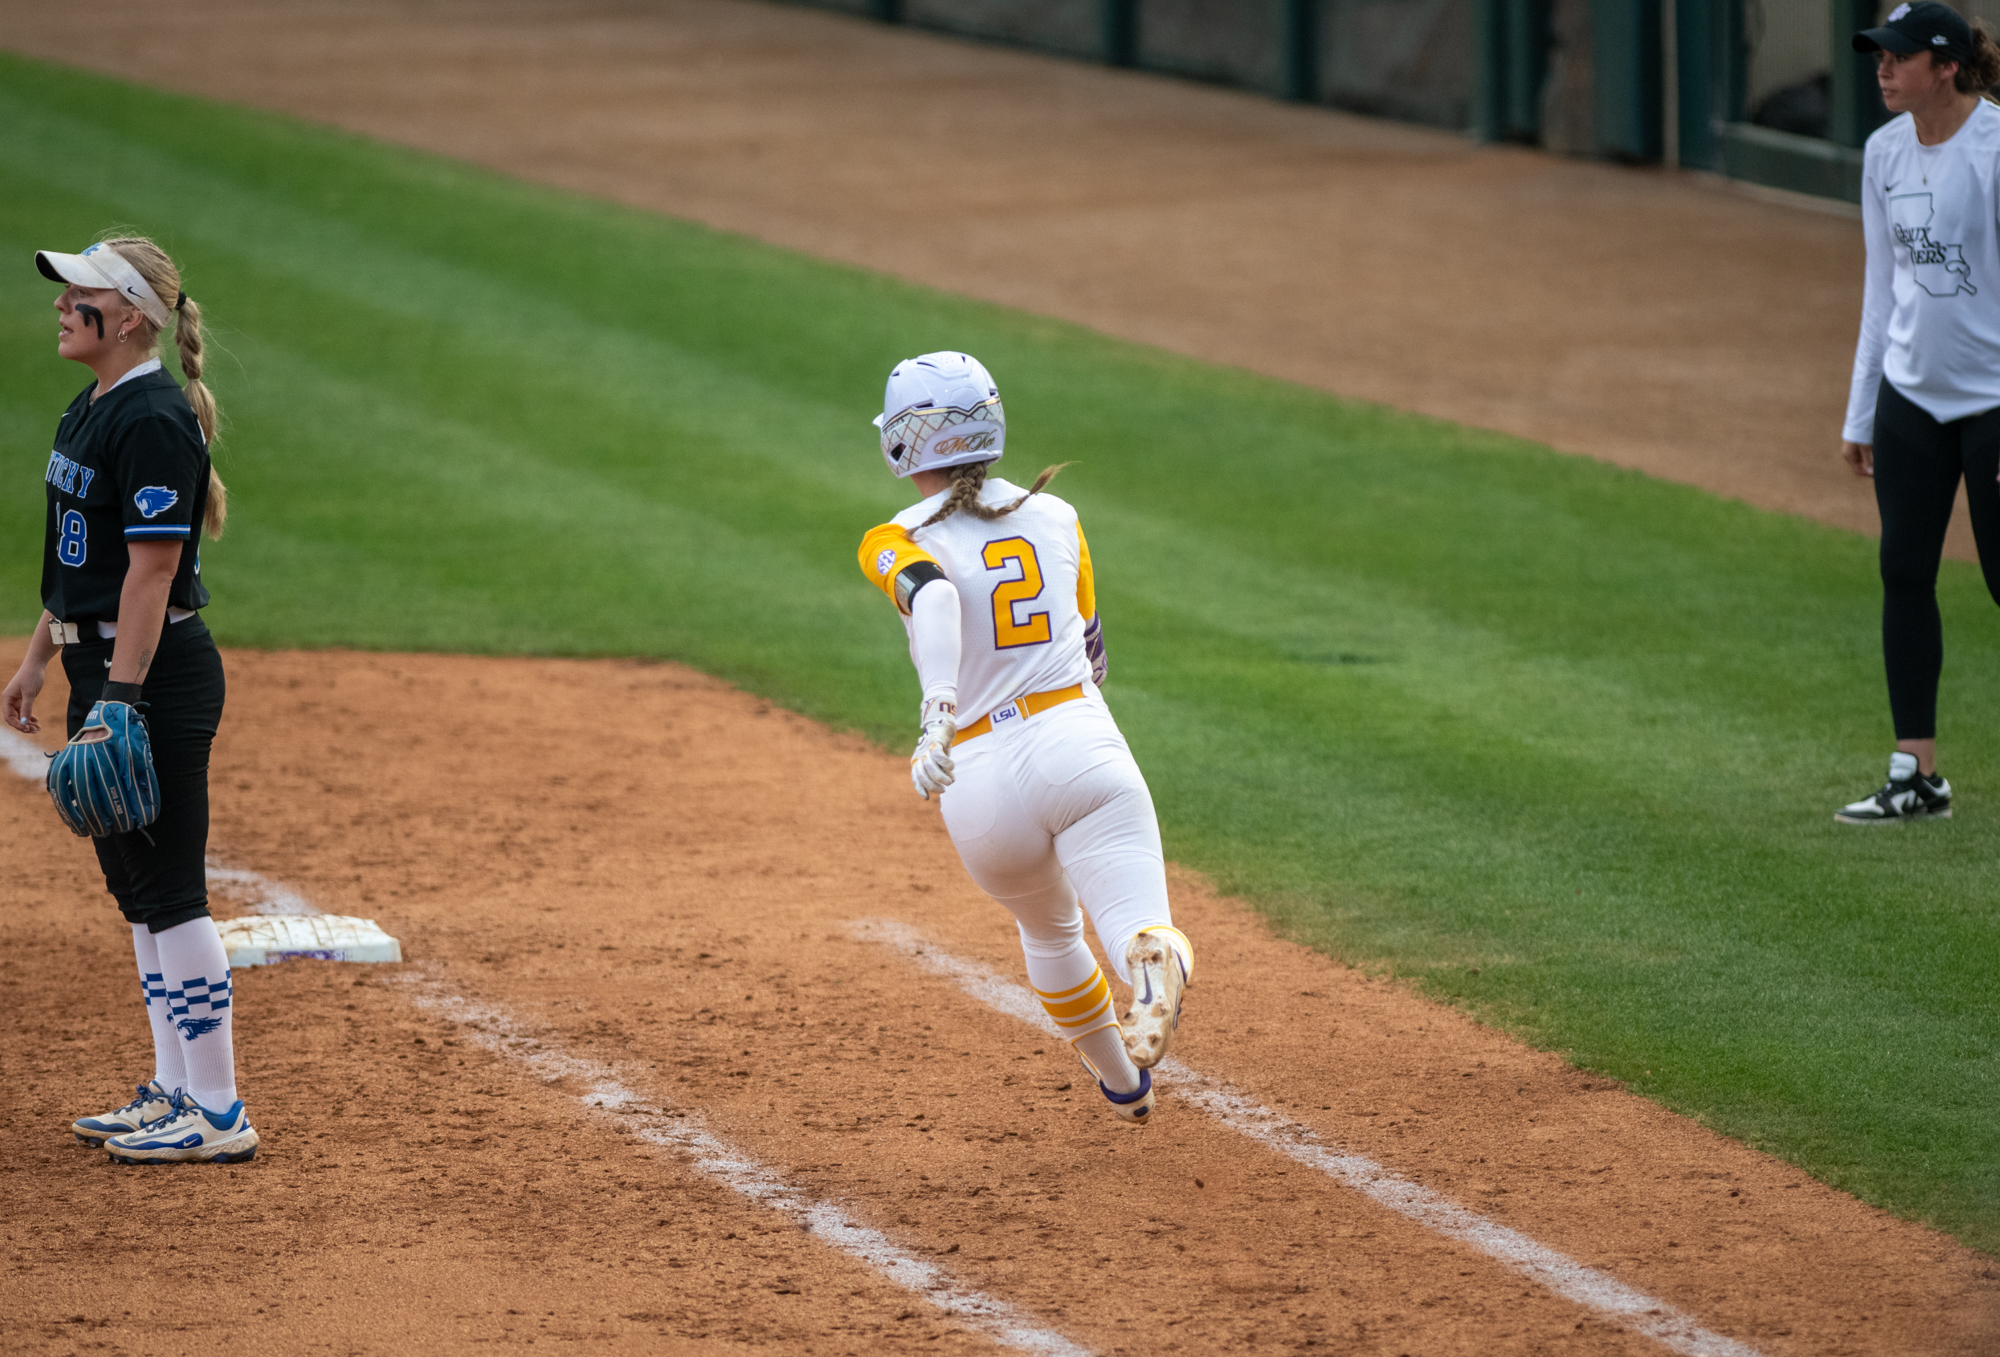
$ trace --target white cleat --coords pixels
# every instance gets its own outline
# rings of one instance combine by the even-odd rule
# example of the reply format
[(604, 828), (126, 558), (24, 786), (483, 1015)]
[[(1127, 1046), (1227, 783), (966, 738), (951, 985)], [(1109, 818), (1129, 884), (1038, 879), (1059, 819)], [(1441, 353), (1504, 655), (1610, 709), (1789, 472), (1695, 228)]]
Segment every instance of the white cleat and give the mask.
[(78, 1140), (91, 1147), (101, 1147), (109, 1138), (137, 1130), (146, 1123), (168, 1115), (173, 1109), (173, 1096), (154, 1078), (136, 1087), (137, 1097), (123, 1107), (94, 1117), (82, 1118), (72, 1123), (72, 1131)]
[(253, 1159), (260, 1141), (240, 1099), (224, 1113), (213, 1113), (182, 1092), (175, 1093), (172, 1112), (160, 1119), (148, 1122), (136, 1130), (107, 1140), (104, 1145), (113, 1161), (125, 1164), (158, 1164), (188, 1162), (239, 1163)]
[(1154, 1107), (1153, 1086), (1150, 1071), (1142, 1068), (1140, 1072), (1140, 1083), (1137, 1090), (1126, 1094), (1114, 1093), (1099, 1080), (1099, 1087), (1115, 1115), (1131, 1124), (1146, 1124)]
[(1120, 1024), (1128, 1056), (1142, 1071), (1154, 1067), (1168, 1056), (1179, 1021), (1187, 973), (1178, 951), (1156, 929), (1139, 933), (1127, 947), (1127, 970), (1133, 981), (1133, 1004)]

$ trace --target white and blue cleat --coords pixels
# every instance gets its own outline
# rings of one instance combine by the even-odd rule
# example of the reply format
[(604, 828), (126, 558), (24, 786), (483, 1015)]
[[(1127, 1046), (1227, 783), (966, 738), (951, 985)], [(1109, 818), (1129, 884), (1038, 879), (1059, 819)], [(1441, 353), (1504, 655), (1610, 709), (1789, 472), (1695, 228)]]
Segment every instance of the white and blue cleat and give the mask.
[(260, 1140), (240, 1099), (224, 1113), (207, 1110), (183, 1092), (175, 1092), (171, 1112), (132, 1131), (106, 1140), (104, 1146), (114, 1162), (133, 1165), (197, 1162), (232, 1164), (252, 1159)]
[(1120, 1025), (1129, 1058), (1142, 1070), (1158, 1065), (1169, 1053), (1178, 1026), (1188, 974), (1187, 962), (1159, 929), (1140, 932), (1127, 947), (1127, 966), (1133, 989), (1133, 1003)]
[(1153, 1085), (1150, 1070), (1141, 1068), (1139, 1072), (1140, 1080), (1139, 1087), (1133, 1092), (1121, 1094), (1112, 1091), (1100, 1081), (1100, 1090), (1108, 1101), (1114, 1114), (1126, 1121), (1135, 1124), (1143, 1124), (1147, 1121), (1154, 1106)]
[(155, 1078), (135, 1087), (137, 1096), (123, 1107), (96, 1117), (81, 1118), (72, 1123), (71, 1129), (78, 1140), (92, 1147), (100, 1147), (110, 1138), (134, 1131), (151, 1121), (170, 1114), (173, 1110), (173, 1096)]

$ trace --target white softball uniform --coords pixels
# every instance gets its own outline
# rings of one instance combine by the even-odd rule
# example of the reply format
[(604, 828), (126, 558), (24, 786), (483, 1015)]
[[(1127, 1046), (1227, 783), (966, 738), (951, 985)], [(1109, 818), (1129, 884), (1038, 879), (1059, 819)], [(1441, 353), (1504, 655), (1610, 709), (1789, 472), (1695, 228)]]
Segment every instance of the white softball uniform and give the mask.
[[(946, 500), (940, 491), (866, 534), (859, 553), (863, 572), (897, 604), (910, 630), (909, 602), (896, 581), (913, 563), (932, 562), (958, 594), (961, 635), (957, 678), (958, 734), (951, 751), (956, 779), (940, 798), (944, 822), (971, 877), (1017, 917), (1031, 980), (1046, 1008), (1074, 1042), (1116, 1023), (1109, 989), (1083, 940), (1083, 910), (1087, 910), (1114, 968), (1124, 975), (1126, 947), (1144, 929), (1171, 929), (1162, 847), (1150, 791), (1092, 677), (1084, 632), (1097, 611), (1089, 552), (1073, 506), (1048, 492), (1032, 496), (1017, 510), (991, 522), (961, 511), (930, 527), (921, 526)], [(980, 503), (998, 507), (1024, 496), (1023, 488), (992, 478), (983, 487)], [(1190, 970), (1193, 962), (1183, 934), (1169, 933)], [(914, 633), (911, 654), (923, 670)]]
[[(1074, 508), (1048, 492), (1033, 496), (1015, 512), (991, 522), (960, 512), (931, 527), (919, 526), (941, 506), (948, 492), (938, 492), (866, 534), (861, 551), (862, 565), (872, 581), (898, 602), (907, 633), (911, 628), (907, 600), (895, 599), (894, 580), (915, 561), (932, 560), (957, 588), (961, 600), (962, 650), (957, 676), (957, 701), (962, 735), (979, 719), (1000, 711), (999, 722), (1014, 719), (1003, 706), (1020, 697), (1090, 684), (1090, 665), (1083, 644), (1084, 627), (1097, 608), (1088, 551)], [(1003, 505), (1024, 496), (1024, 490), (998, 478), (986, 481), (979, 500), (986, 505)]]
[(1843, 438), (1872, 444), (1876, 399), (1882, 378), (1938, 421), (1947, 423), (2000, 407), (2000, 275), (2000, 108), (1981, 100), (1956, 135), (1934, 147), (1919, 144), (1911, 114), (1900, 115), (1869, 136), (1864, 153), (1862, 208), (1867, 258), (1862, 318)]

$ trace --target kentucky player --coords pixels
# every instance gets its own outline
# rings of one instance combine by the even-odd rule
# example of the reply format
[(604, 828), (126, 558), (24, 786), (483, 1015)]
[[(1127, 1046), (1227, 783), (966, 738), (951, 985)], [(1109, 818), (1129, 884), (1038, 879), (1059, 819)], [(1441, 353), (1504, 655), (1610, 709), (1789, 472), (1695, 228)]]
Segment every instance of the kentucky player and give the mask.
[[(138, 829), (92, 839), (105, 882), (130, 926), (154, 1041), (155, 1070), (125, 1107), (73, 1123), (74, 1135), (124, 1163), (248, 1160), (259, 1143), (235, 1089), (230, 968), (207, 904), (208, 759), (225, 698), (220, 654), (198, 612), (210, 599), (201, 579), (196, 530), (219, 537), (225, 516), (224, 490), (207, 452), (216, 427), (216, 405), (201, 380), (203, 351), (199, 307), (183, 293), (173, 261), (148, 239), (120, 238), (95, 244), (80, 254), (38, 253), (40, 272), (60, 283), (58, 355), (89, 367), (96, 376), (62, 415), (45, 475), (47, 508), (42, 585), (44, 611), (19, 669), (0, 697), (0, 719), (21, 732), (40, 730), (34, 708), (48, 664), (60, 648), (70, 688), (67, 729), (75, 739), (95, 704), (129, 704), (146, 715), (135, 739), (150, 741), (160, 791), (158, 818)], [(186, 388), (162, 369), (157, 341), (171, 327)]]

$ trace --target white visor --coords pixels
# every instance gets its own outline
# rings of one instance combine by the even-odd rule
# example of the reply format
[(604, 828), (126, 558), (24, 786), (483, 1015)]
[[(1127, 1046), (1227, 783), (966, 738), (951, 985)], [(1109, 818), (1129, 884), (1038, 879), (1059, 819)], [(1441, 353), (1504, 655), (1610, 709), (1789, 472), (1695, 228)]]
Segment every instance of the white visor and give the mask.
[(172, 312), (154, 292), (134, 266), (109, 246), (98, 242), (79, 254), (38, 251), (36, 257), (38, 269), (46, 278), (88, 288), (116, 290), (158, 327), (164, 330), (172, 320)]

